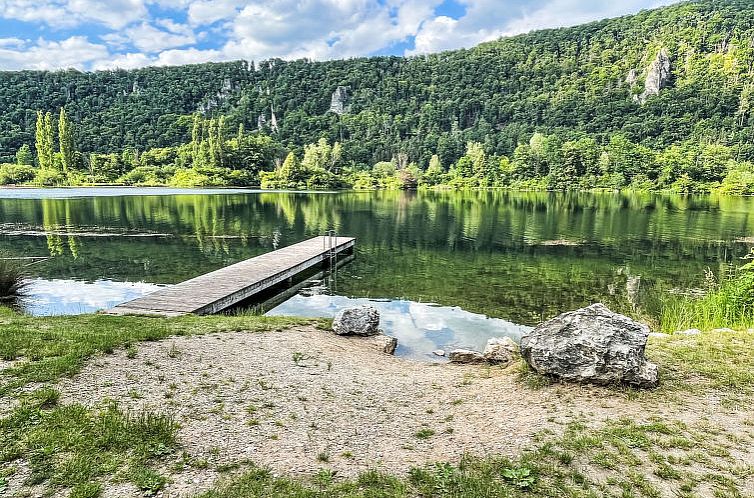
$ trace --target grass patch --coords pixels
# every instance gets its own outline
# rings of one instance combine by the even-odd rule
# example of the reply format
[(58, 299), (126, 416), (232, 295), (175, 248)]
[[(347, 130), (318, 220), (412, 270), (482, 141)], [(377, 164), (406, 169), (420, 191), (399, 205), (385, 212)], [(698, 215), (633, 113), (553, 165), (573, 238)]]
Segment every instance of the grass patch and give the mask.
[(56, 404), (57, 394), (52, 388), (43, 388), (22, 397), (20, 404), (6, 417), (0, 420), (0, 463), (8, 463), (21, 458), (27, 461), (31, 468), (30, 484), (46, 482), (56, 487), (71, 488), (71, 496), (96, 496), (100, 488), (95, 484), (99, 478), (130, 468), (140, 469), (125, 473), (127, 479), (146, 492), (156, 492), (156, 480), (145, 477), (151, 472), (148, 465), (175, 451), (177, 426), (170, 417), (146, 413), (128, 413), (120, 410), (114, 403), (93, 411), (79, 404), (60, 406)]
[(129, 316), (87, 315), (52, 317), (35, 317), (23, 316), (7, 308), (0, 307), (0, 357), (4, 360), (29, 359), (14, 367), (4, 370), (0, 376), (0, 397), (26, 384), (34, 382), (50, 382), (77, 373), (87, 359), (97, 353), (110, 353), (119, 348), (127, 348), (127, 356), (133, 357), (137, 356), (136, 342), (161, 340), (168, 337), (238, 331), (269, 331), (310, 322), (301, 319), (278, 317), (244, 316), (188, 316), (168, 319), (164, 318)]
[[(138, 355), (136, 342), (161, 340), (167, 337), (238, 331), (254, 332), (276, 330), (309, 322), (301, 319), (252, 316), (228, 316), (164, 318), (128, 316), (86, 315), (38, 318), (23, 316), (7, 308), (0, 307), (0, 359), (22, 361), (0, 372), (0, 398), (16, 397), (21, 403), (0, 421), (0, 472), (22, 458), (32, 469), (26, 485), (43, 484), (52, 489), (69, 489), (69, 495), (77, 497), (98, 496), (101, 492), (99, 481), (105, 476), (132, 482), (146, 495), (157, 494), (164, 486), (167, 480), (153, 469), (153, 463), (176, 451), (176, 424), (168, 417), (147, 413), (123, 413), (114, 403), (92, 410), (78, 404), (57, 406), (59, 393), (48, 386), (25, 394), (25, 386), (35, 383), (53, 383), (61, 377), (76, 374), (88, 359), (97, 353), (112, 354), (116, 349), (125, 348), (127, 357), (134, 358)], [(0, 491), (4, 485), (5, 477), (0, 477)], [(180, 354), (173, 347), (174, 357)]]
[(715, 389), (725, 394), (744, 395), (749, 396), (754, 394), (754, 332), (706, 332), (696, 335), (674, 335), (664, 338), (651, 338), (646, 350), (649, 358), (660, 366), (661, 389), (686, 390)]
[(660, 320), (660, 327), (662, 331), (670, 333), (681, 330), (695, 328), (702, 330), (710, 330), (718, 328), (731, 328), (740, 330), (754, 328), (754, 263), (749, 263), (737, 269), (730, 270), (730, 274), (724, 277), (719, 283), (710, 272), (708, 276), (708, 291), (704, 296), (697, 298), (685, 296), (669, 296), (663, 299)]

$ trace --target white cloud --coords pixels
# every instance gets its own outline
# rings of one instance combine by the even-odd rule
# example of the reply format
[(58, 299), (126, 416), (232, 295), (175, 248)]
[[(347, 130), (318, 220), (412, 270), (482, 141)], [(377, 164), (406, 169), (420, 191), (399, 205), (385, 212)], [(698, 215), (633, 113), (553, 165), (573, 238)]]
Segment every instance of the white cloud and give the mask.
[(103, 45), (90, 43), (84, 36), (74, 36), (61, 41), (51, 41), (41, 38), (34, 43), (26, 43), (10, 48), (0, 48), (0, 67), (7, 69), (30, 69), (47, 70), (61, 68), (70, 68), (85, 69), (94, 61), (107, 58), (109, 54), (108, 49)]
[(92, 69), (95, 70), (122, 69), (134, 69), (154, 64), (154, 58), (148, 56), (142, 53), (127, 53), (103, 60), (97, 61), (92, 64)]
[(235, 0), (199, 0), (191, 2), (188, 9), (188, 16), (189, 22), (193, 25), (200, 25), (211, 24), (217, 21), (233, 18), (244, 2), (240, 2)]
[(190, 28), (168, 21), (157, 22), (168, 29), (167, 30), (159, 29), (145, 22), (127, 29), (123, 32), (130, 42), (138, 49), (149, 53), (189, 45), (196, 42), (196, 38), (193, 32)]
[(228, 55), (250, 59), (262, 59), (272, 57), (326, 59), (367, 55), (402, 41), (414, 34), (424, 20), (433, 14), (435, 8), (442, 0), (392, 0), (383, 5), (375, 0), (273, 0), (246, 6), (233, 21), (233, 38), (224, 49)]
[(442, 15), (426, 21), (416, 35), (414, 49), (407, 51), (407, 55), (436, 52), (455, 48), (468, 47), (505, 36), (510, 36), (539, 29), (570, 26), (592, 21), (636, 12), (644, 8), (651, 8), (674, 3), (675, 0), (624, 0), (620, 2), (608, 2), (600, 0), (561, 0), (509, 1), (502, 5), (499, 0), (460, 0), (466, 8), (465, 15), (456, 20)]
[(159, 66), (168, 65), (179, 65), (200, 63), (213, 61), (224, 60), (223, 55), (217, 50), (202, 50), (194, 48), (174, 50), (167, 50), (160, 53), (154, 64)]
[(46, 0), (0, 0), (0, 17), (7, 19), (13, 19), (30, 22), (41, 22), (53, 27), (67, 27), (76, 26), (86, 22), (93, 22), (117, 29), (127, 25), (146, 16), (147, 10), (142, 0)]
[[(409, 55), (473, 46), (481, 42), (540, 28), (563, 26), (624, 14), (656, 6), (673, 0), (626, 0), (622, 2), (608, 2), (604, 0), (457, 0), (466, 10), (458, 19), (436, 14), (442, 0), (0, 0), (0, 19), (12, 19), (33, 23), (28, 32), (5, 33), (6, 38), (0, 38), (0, 69), (77, 67), (83, 69), (119, 67), (130, 68), (153, 64), (166, 65), (235, 59), (260, 60), (276, 57), (287, 59), (304, 58), (320, 60), (361, 56), (388, 51), (397, 44), (414, 40), (413, 47), (404, 52)], [(98, 37), (70, 36), (70, 30), (90, 25), (97, 26)], [(45, 27), (53, 28), (35, 43), (24, 38), (36, 39)]]
[(0, 38), (0, 47), (19, 47), (24, 45), (25, 41), (19, 38)]

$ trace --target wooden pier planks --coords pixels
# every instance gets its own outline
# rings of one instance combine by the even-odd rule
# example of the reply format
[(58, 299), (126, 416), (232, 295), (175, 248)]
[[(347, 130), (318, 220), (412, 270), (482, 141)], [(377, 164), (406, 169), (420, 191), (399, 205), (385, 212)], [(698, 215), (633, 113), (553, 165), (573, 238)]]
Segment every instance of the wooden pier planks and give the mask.
[(104, 312), (110, 314), (122, 315), (129, 314), (142, 314), (166, 316), (177, 316), (191, 313), (198, 314), (209, 314), (216, 313), (252, 297), (277, 284), (327, 260), (333, 254), (337, 254), (353, 248), (355, 244), (355, 238), (320, 236), (231, 265), (119, 305)]

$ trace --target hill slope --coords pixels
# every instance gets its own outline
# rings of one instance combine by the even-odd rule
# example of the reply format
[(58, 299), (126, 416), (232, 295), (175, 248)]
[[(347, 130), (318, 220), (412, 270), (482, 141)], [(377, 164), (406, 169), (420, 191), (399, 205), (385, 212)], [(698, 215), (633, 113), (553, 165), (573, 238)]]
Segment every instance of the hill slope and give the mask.
[(36, 109), (55, 111), (63, 105), (77, 126), (77, 144), (82, 151), (112, 152), (130, 145), (140, 150), (186, 142), (190, 137), (190, 119), (184, 117), (196, 111), (227, 115), (230, 129), (243, 122), (248, 131), (261, 126), (287, 146), (300, 145), (325, 137), (343, 142), (346, 159), (366, 166), (404, 152), (409, 159), (425, 165), (436, 152), (444, 164), (452, 164), (463, 154), (467, 140), (482, 141), (488, 153), (508, 155), (535, 131), (554, 133), (569, 141), (588, 133), (604, 144), (610, 135), (621, 131), (629, 140), (655, 149), (686, 141), (707, 141), (736, 146), (738, 159), (754, 159), (754, 121), (750, 109), (754, 94), (754, 2), (747, 0), (702, 0), (571, 28), (535, 32), (480, 45), (475, 48), (412, 58), (382, 57), (323, 62), (273, 60), (255, 65), (241, 62), (89, 73), (24, 71), (0, 73), (0, 162), (9, 159), (23, 143), (32, 144)]

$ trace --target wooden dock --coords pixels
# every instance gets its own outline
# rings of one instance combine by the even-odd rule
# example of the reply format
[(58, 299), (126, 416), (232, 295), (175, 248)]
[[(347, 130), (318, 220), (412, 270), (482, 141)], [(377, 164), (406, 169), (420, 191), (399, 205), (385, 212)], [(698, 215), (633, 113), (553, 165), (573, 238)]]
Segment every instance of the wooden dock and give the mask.
[(338, 254), (352, 249), (355, 244), (355, 238), (320, 236), (231, 265), (119, 305), (104, 312), (110, 314), (122, 315), (131, 314), (170, 316), (178, 316), (188, 314), (213, 314), (246, 300), (278, 284), (330, 259)]

